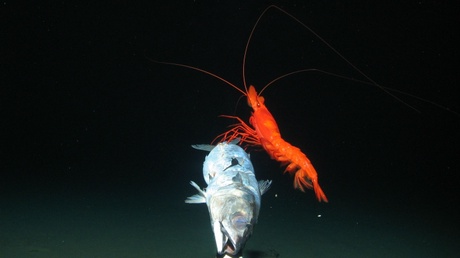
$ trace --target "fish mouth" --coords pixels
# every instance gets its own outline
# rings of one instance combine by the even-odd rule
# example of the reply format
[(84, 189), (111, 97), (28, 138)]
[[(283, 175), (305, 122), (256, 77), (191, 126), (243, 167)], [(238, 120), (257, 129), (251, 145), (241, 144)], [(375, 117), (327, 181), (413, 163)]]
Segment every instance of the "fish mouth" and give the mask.
[(239, 248), (236, 248), (235, 246), (229, 238), (223, 247), (223, 249), (220, 253), (220, 254), (224, 254), (225, 253), (231, 255), (236, 255), (238, 251), (239, 253)]
[(235, 236), (232, 237), (229, 232), (225, 229), (225, 226), (221, 223), (223, 222), (216, 221), (214, 224), (214, 230), (215, 238), (218, 249), (218, 254), (221, 255), (226, 254), (233, 255), (237, 255), (240, 251), (242, 244), (242, 238)]
[(247, 240), (251, 234), (252, 230), (252, 225), (246, 216), (240, 212), (237, 212), (232, 215), (232, 219), (228, 220), (219, 221), (215, 221), (213, 227), (217, 247), (219, 255), (226, 254), (233, 256), (237, 255), (241, 252), (244, 245)]

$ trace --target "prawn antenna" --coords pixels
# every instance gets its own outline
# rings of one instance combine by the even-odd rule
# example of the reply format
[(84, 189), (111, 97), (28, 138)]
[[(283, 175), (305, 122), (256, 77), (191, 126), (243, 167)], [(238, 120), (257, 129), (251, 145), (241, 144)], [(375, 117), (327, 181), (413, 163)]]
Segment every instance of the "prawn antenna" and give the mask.
[(270, 85), (279, 80), (285, 77), (295, 74), (305, 72), (318, 72), (332, 76), (362, 83), (377, 87), (396, 100), (411, 109), (417, 112), (417, 113), (421, 113), (420, 110), (409, 104), (394, 94), (389, 91), (392, 91), (401, 94), (409, 96), (434, 105), (438, 107), (454, 114), (460, 116), (460, 114), (434, 102), (421, 98), (411, 94), (380, 85), (362, 71), (345, 57), (337, 50), (318, 34), (312, 29), (304, 23), (286, 11), (275, 5), (270, 5), (265, 9), (259, 17), (254, 26), (251, 32), (245, 48), (243, 59), (243, 81), (245, 89), (247, 88), (246, 83), (245, 68), (247, 51), (248, 51), (250, 40), (259, 22), (264, 15), (271, 9), (275, 9), (279, 11), (292, 19), (306, 29), (311, 33), (331, 50), (341, 59), (356, 71), (364, 77), (368, 81), (359, 80), (355, 79), (345, 76), (321, 70), (317, 69), (303, 69), (291, 72), (280, 76), (274, 79), (266, 85), (260, 90), (258, 95), (260, 96), (265, 89)]
[(235, 85), (222, 77), (218, 75), (203, 69), (193, 66), (179, 63), (169, 62), (158, 61), (150, 58), (148, 57), (146, 57), (148, 60), (153, 62), (156, 63), (168, 65), (177, 66), (186, 68), (198, 71), (205, 74), (209, 75), (220, 80), (229, 85), (237, 90), (241, 93), (245, 95), (246, 95), (246, 93)]

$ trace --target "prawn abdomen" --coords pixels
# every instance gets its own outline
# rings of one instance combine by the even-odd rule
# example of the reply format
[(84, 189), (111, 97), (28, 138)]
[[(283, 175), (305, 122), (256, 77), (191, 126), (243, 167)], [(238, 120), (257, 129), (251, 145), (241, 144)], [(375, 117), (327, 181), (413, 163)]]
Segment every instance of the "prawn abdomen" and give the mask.
[(328, 202), (327, 198), (319, 185), (316, 170), (306, 155), (298, 148), (285, 141), (280, 136), (270, 142), (266, 141), (261, 141), (264, 147), (273, 159), (287, 164), (286, 171), (294, 175), (294, 188), (305, 191), (305, 188), (313, 189), (318, 200)]

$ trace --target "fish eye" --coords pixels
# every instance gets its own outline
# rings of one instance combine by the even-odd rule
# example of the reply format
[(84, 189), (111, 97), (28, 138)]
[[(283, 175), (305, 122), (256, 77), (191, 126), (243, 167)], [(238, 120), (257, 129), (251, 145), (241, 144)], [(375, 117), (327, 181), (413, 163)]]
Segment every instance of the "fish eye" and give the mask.
[(244, 214), (240, 212), (238, 212), (234, 214), (232, 219), (232, 223), (237, 229), (242, 230), (246, 228), (249, 223), (249, 222), (246, 216), (244, 216)]

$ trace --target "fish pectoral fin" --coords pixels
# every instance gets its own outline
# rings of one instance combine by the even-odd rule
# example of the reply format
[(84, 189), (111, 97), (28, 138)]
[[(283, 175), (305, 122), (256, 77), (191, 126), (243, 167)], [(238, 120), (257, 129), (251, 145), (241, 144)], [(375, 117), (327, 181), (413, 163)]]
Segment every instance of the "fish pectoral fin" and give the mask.
[(206, 195), (205, 191), (200, 188), (194, 181), (190, 181), (190, 183), (193, 187), (197, 189), (199, 193), (189, 197), (185, 200), (185, 203), (197, 204), (202, 203), (206, 203)]
[(199, 150), (208, 151), (212, 151), (214, 149), (215, 145), (203, 144), (195, 144), (190, 146), (193, 148)]
[(262, 195), (268, 191), (271, 185), (272, 181), (273, 180), (261, 180), (257, 183), (259, 184), (259, 188), (261, 195)]
[(233, 140), (229, 142), (228, 143), (228, 144), (232, 144), (237, 145), (241, 138), (237, 137), (239, 138), (236, 138)]
[(194, 204), (206, 203), (206, 198), (201, 195), (197, 194), (194, 195), (186, 198), (185, 203)]

